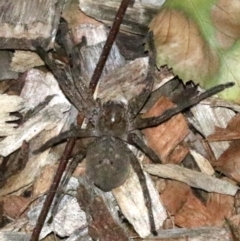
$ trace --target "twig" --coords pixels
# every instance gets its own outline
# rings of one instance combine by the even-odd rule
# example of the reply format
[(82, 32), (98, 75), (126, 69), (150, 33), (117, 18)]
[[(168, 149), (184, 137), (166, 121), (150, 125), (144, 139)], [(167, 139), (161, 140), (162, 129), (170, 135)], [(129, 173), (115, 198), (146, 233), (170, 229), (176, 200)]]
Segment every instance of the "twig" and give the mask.
[(103, 48), (103, 50), (95, 69), (89, 85), (91, 90), (95, 90), (96, 87), (100, 78), (107, 59), (113, 44), (114, 40), (115, 40), (121, 24), (125, 14), (127, 8), (131, 0), (122, 0), (115, 18), (111, 29), (109, 33), (108, 37)]
[(50, 207), (54, 198), (56, 192), (62, 177), (63, 173), (66, 168), (76, 140), (75, 138), (71, 138), (67, 143), (63, 154), (61, 158), (60, 159), (60, 163), (56, 172), (56, 174), (50, 188), (49, 192), (47, 196), (40, 214), (36, 225), (33, 231), (30, 241), (38, 241), (39, 235), (41, 231), (43, 226)]

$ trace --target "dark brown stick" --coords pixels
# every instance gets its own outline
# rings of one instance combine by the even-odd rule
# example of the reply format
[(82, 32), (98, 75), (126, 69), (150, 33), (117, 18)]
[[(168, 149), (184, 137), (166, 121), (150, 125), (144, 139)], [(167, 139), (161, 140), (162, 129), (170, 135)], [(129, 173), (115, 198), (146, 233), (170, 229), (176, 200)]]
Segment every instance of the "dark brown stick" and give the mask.
[(120, 26), (124, 17), (126, 10), (131, 0), (122, 0), (115, 18), (111, 29), (109, 33), (108, 37), (103, 48), (103, 50), (95, 69), (92, 77), (90, 83), (90, 89), (95, 90), (95, 89), (100, 78), (107, 59), (108, 57), (114, 41), (119, 31)]
[(56, 172), (56, 174), (50, 188), (49, 192), (47, 196), (40, 214), (36, 225), (31, 236), (31, 237), (30, 241), (38, 241), (40, 233), (44, 224), (47, 215), (49, 210), (49, 208), (51, 205), (58, 187), (62, 177), (63, 173), (66, 168), (76, 140), (75, 138), (71, 138), (67, 143), (63, 154), (61, 158), (60, 159), (60, 163)]

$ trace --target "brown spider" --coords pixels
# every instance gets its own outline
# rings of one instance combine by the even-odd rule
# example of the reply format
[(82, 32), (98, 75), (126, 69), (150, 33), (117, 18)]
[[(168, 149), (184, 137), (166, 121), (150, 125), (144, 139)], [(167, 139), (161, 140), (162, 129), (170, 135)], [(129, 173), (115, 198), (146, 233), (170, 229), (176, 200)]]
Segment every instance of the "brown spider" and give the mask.
[(85, 138), (94, 137), (95, 139), (78, 153), (74, 158), (72, 166), (73, 168), (86, 157), (86, 172), (90, 180), (97, 186), (104, 191), (109, 191), (121, 185), (126, 179), (129, 173), (130, 165), (132, 165), (138, 176), (142, 187), (144, 196), (149, 214), (149, 219), (152, 233), (156, 235), (156, 230), (154, 222), (151, 201), (144, 174), (138, 161), (127, 145), (130, 144), (138, 148), (157, 164), (161, 162), (157, 154), (142, 141), (134, 131), (156, 126), (166, 121), (176, 114), (196, 104), (202, 100), (227, 88), (233, 85), (232, 83), (217, 86), (201, 94), (192, 97), (178, 106), (165, 111), (161, 116), (146, 118), (143, 119), (139, 114), (151, 94), (153, 83), (153, 74), (155, 59), (155, 53), (151, 33), (148, 39), (150, 48), (149, 55), (149, 71), (146, 80), (146, 87), (140, 94), (129, 101), (128, 105), (118, 102), (110, 101), (106, 103), (101, 103), (100, 99), (94, 100), (90, 91), (84, 84), (82, 80), (81, 72), (78, 54), (79, 48), (84, 44), (85, 40), (74, 48), (64, 24), (60, 28), (61, 34), (66, 41), (65, 49), (71, 64), (59, 64), (52, 58), (51, 54), (46, 53), (41, 47), (36, 50), (48, 67), (56, 77), (60, 86), (65, 94), (71, 102), (89, 121), (88, 129), (83, 129), (79, 126), (74, 126), (68, 131), (64, 132), (48, 141), (34, 153), (41, 152), (53, 146), (70, 138)]

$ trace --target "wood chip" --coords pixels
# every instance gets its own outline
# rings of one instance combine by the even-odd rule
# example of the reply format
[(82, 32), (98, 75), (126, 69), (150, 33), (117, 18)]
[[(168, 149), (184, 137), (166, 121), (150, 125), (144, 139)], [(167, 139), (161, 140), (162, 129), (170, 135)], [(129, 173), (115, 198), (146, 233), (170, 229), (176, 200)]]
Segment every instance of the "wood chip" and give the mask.
[(201, 228), (188, 229), (184, 228), (177, 228), (166, 230), (162, 230), (158, 237), (143, 239), (139, 239), (137, 238), (133, 240), (140, 241), (207, 241), (232, 241), (232, 238), (230, 233), (223, 228), (209, 227), (203, 227)]
[[(191, 110), (194, 116), (195, 120), (194, 122), (191, 122), (197, 130), (201, 133), (206, 137), (215, 132), (215, 126), (220, 126), (218, 127), (226, 128), (226, 127), (228, 123), (235, 114), (235, 112), (229, 109), (225, 108), (218, 107), (213, 109), (210, 105), (208, 106), (209, 105), (198, 104), (198, 105), (191, 108)], [(229, 147), (229, 143), (228, 142), (224, 142), (218, 141), (220, 142), (211, 142), (209, 143), (214, 154), (216, 159)]]
[[(128, 32), (145, 35), (148, 30), (148, 25), (153, 17), (157, 12), (161, 5), (163, 4), (164, 0), (156, 0), (148, 1), (134, 0), (133, 4), (129, 4), (129, 6), (127, 10), (122, 24), (121, 29)], [(90, 0), (80, 0), (79, 5), (82, 11), (86, 14), (106, 24), (111, 26), (118, 8), (120, 4), (121, 0), (116, 0), (112, 1), (108, 0), (103, 2)]]
[(12, 96), (5, 94), (1, 95), (0, 96), (0, 107), (1, 105), (0, 112), (0, 136), (6, 136), (13, 135), (15, 132), (17, 125), (16, 123), (8, 123), (10, 122), (18, 120), (19, 118), (15, 116), (11, 116), (10, 113), (13, 112), (17, 112), (24, 108), (24, 99), (18, 96)]
[(213, 192), (225, 194), (234, 196), (238, 190), (238, 187), (226, 181), (218, 179), (214, 177), (209, 176), (205, 174), (172, 164), (164, 164), (166, 165), (158, 164), (147, 164), (143, 166), (145, 170), (152, 175), (156, 175), (163, 178), (168, 178), (186, 183), (192, 187), (202, 189), (208, 192)]
[(0, 23), (0, 49), (20, 49), (25, 50), (34, 49), (36, 45), (49, 46), (55, 36), (58, 25), (59, 20), (64, 1), (50, 0), (39, 1), (37, 0), (32, 0), (31, 3), (27, 2), (24, 0), (14, 1), (16, 0), (4, 0), (0, 2), (0, 8), (3, 10), (3, 14), (1, 14)]
[(33, 68), (33, 67), (40, 66), (44, 65), (43, 61), (40, 58), (36, 53), (28, 51), (15, 51), (12, 60), (11, 65), (11, 69), (17, 72), (23, 73), (24, 72)]
[[(178, 146), (184, 139), (189, 133), (189, 129), (187, 123), (182, 114), (178, 114), (169, 120), (158, 126), (151, 128), (147, 128), (142, 131), (146, 139), (147, 144), (158, 154), (160, 158), (163, 163), (168, 163), (174, 160), (176, 163), (180, 163), (187, 154), (188, 150), (181, 150), (182, 148)], [(161, 97), (143, 116), (143, 118), (157, 116), (161, 115), (164, 111), (175, 106), (170, 100), (165, 97)], [(177, 147), (177, 151), (175, 154), (174, 151)], [(173, 157), (175, 158), (171, 158), (171, 154)]]
[[(132, 170), (124, 184), (117, 188), (112, 190), (112, 192), (116, 199), (124, 215), (133, 226), (136, 231), (140, 237), (146, 237), (151, 234), (149, 222), (148, 211), (146, 207), (145, 202), (142, 191), (137, 174)], [(164, 207), (160, 200), (159, 195), (153, 185), (152, 181), (146, 173), (146, 178), (148, 189), (149, 190), (152, 202), (154, 218), (156, 227), (157, 230), (162, 226), (164, 221), (166, 218), (166, 212)]]

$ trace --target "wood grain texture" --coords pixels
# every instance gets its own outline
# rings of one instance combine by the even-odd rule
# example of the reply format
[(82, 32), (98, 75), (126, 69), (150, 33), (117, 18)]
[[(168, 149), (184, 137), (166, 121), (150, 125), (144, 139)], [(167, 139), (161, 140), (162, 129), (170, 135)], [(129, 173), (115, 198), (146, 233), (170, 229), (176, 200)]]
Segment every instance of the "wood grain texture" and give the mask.
[[(141, 1), (137, 0), (132, 2), (128, 8), (124, 17), (123, 23), (121, 26), (121, 30), (134, 33), (139, 34), (145, 35), (148, 30), (148, 25), (153, 17), (158, 11), (158, 10), (164, 1), (159, 1), (161, 0), (155, 1)], [(79, 0), (81, 10), (86, 14), (104, 23), (109, 26), (111, 26), (117, 10), (119, 5), (121, 1), (119, 0), (93, 1), (95, 0)]]
[(55, 36), (58, 25), (61, 10), (63, 6), (64, 0), (41, 0), (43, 1), (33, 0), (29, 1), (23, 0), (4, 0), (0, 2), (0, 49), (20, 49), (24, 50), (29, 49), (34, 49), (34, 45), (38, 44), (39, 45), (49, 46), (52, 40)]

